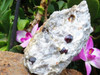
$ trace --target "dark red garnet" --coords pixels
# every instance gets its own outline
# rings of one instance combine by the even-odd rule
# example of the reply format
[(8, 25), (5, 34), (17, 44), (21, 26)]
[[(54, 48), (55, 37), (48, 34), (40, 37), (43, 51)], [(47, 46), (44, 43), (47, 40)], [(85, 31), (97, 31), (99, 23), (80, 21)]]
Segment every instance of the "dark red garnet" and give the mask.
[(67, 42), (68, 43), (69, 43), (73, 40), (73, 36), (70, 34), (68, 35), (63, 39)]
[(68, 50), (64, 48), (62, 48), (60, 52), (62, 55), (63, 53), (67, 54)]
[(29, 60), (32, 64), (36, 61), (36, 58), (34, 57), (30, 57)]

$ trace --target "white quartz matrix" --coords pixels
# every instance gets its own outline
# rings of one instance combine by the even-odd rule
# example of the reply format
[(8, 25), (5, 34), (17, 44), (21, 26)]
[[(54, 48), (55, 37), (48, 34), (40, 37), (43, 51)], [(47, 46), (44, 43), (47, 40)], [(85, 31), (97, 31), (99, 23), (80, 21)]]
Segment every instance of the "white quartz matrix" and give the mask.
[[(72, 61), (73, 57), (77, 55), (81, 50), (83, 46), (85, 46), (86, 43), (88, 39), (90, 34), (93, 30), (90, 23), (90, 15), (88, 7), (86, 1), (82, 1), (79, 5), (74, 5), (72, 8), (66, 9), (59, 11), (55, 11), (45, 23), (30, 41), (28, 45), (25, 50), (24, 59), (24, 63), (27, 68), (28, 68), (31, 73), (34, 73), (38, 75), (59, 75), (63, 69), (67, 67), (70, 62)], [(69, 35), (69, 34), (72, 35), (73, 38), (71, 42), (67, 43), (65, 40), (65, 37)], [(60, 52), (63, 48), (67, 50), (69, 51), (65, 53), (60, 53)], [(36, 59), (33, 64), (30, 60), (31, 57), (36, 58)]]

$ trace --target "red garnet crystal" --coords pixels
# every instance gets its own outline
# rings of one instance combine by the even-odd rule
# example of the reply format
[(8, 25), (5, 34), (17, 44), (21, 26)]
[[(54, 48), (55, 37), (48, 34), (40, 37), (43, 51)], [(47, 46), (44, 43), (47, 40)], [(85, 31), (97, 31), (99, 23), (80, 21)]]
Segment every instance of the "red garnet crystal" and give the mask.
[(62, 48), (60, 52), (62, 55), (63, 53), (67, 54), (68, 50), (64, 48)]
[(73, 36), (70, 34), (68, 35), (63, 39), (67, 42), (68, 43), (69, 43), (73, 40)]

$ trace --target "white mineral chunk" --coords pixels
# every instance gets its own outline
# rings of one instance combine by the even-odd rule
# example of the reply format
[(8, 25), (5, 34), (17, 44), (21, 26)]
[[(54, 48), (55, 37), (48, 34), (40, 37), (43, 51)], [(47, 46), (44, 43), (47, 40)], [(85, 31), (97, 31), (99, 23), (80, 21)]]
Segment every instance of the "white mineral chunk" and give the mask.
[[(88, 40), (90, 34), (93, 30), (90, 23), (90, 16), (88, 8), (86, 1), (82, 1), (79, 5), (76, 5), (69, 9), (65, 9), (61, 11), (55, 11), (45, 23), (31, 40), (28, 46), (26, 47), (25, 52), (25, 62), (24, 60), (25, 65), (29, 70), (32, 74), (33, 73), (40, 75), (59, 75), (63, 69), (67, 67), (70, 62), (72, 61), (73, 57), (79, 53), (84, 45), (85, 45), (87, 40)], [(69, 39), (67, 38), (67, 42), (65, 41), (65, 37), (68, 37), (69, 33), (70, 34)], [(68, 49), (68, 53), (67, 51)]]

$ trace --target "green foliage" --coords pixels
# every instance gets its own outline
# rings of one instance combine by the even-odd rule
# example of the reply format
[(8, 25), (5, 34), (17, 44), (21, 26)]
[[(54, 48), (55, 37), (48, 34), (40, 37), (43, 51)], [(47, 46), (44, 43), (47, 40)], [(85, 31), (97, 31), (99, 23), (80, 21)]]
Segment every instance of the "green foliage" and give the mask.
[(62, 0), (58, 1), (54, 0), (52, 0), (48, 7), (48, 13), (50, 13), (50, 14), (54, 12), (55, 11), (56, 11), (68, 8), (68, 4)]
[(3, 15), (8, 8), (10, 8), (13, 2), (13, 0), (1, 0), (0, 3), (1, 1), (0, 5), (1, 3), (0, 7), (0, 11), (1, 11), (0, 15)]
[(97, 25), (95, 31), (93, 32), (97, 33), (100, 32), (100, 25)]
[(100, 5), (99, 3), (99, 8), (98, 12), (96, 16), (96, 18), (100, 18)]
[(1, 0), (0, 3), (0, 31), (6, 33), (8, 33), (10, 25), (10, 18), (9, 18), (11, 14), (11, 12), (10, 8), (13, 2), (13, 0)]
[(65, 3), (64, 1), (58, 1), (57, 3), (59, 7), (60, 11), (62, 9)]
[(24, 30), (25, 27), (29, 24), (29, 20), (25, 19), (19, 19), (18, 22), (17, 26), (18, 30)]
[(90, 12), (92, 21), (95, 19), (99, 9), (99, 1), (97, 0), (87, 0), (88, 5)]
[(62, 1), (59, 1), (57, 2), (59, 9), (60, 10), (68, 8), (68, 4), (66, 2)]
[(0, 34), (0, 48), (3, 46), (7, 45), (7, 39), (5, 34), (1, 33)]
[(48, 8), (48, 12), (51, 13), (53, 13), (55, 9), (53, 5), (51, 4), (49, 4)]
[(43, 7), (39, 6), (38, 7), (38, 12), (42, 15), (43, 15), (44, 9)]
[(25, 17), (24, 10), (21, 8), (19, 8), (19, 14), (20, 18), (24, 19)]
[(0, 48), (0, 51), (7, 51), (7, 46), (4, 46)]
[(69, 8), (73, 6), (73, 5), (77, 5), (83, 0), (68, 0), (68, 6)]
[(68, 3), (64, 3), (63, 9), (67, 9), (68, 7)]
[(9, 51), (17, 53), (22, 53), (23, 52), (23, 48), (21, 46), (17, 45), (15, 46), (11, 49)]
[(6, 12), (1, 16), (0, 21), (0, 31), (6, 33), (8, 33), (10, 25), (10, 18), (11, 10), (6, 10), (8, 11), (4, 11)]

